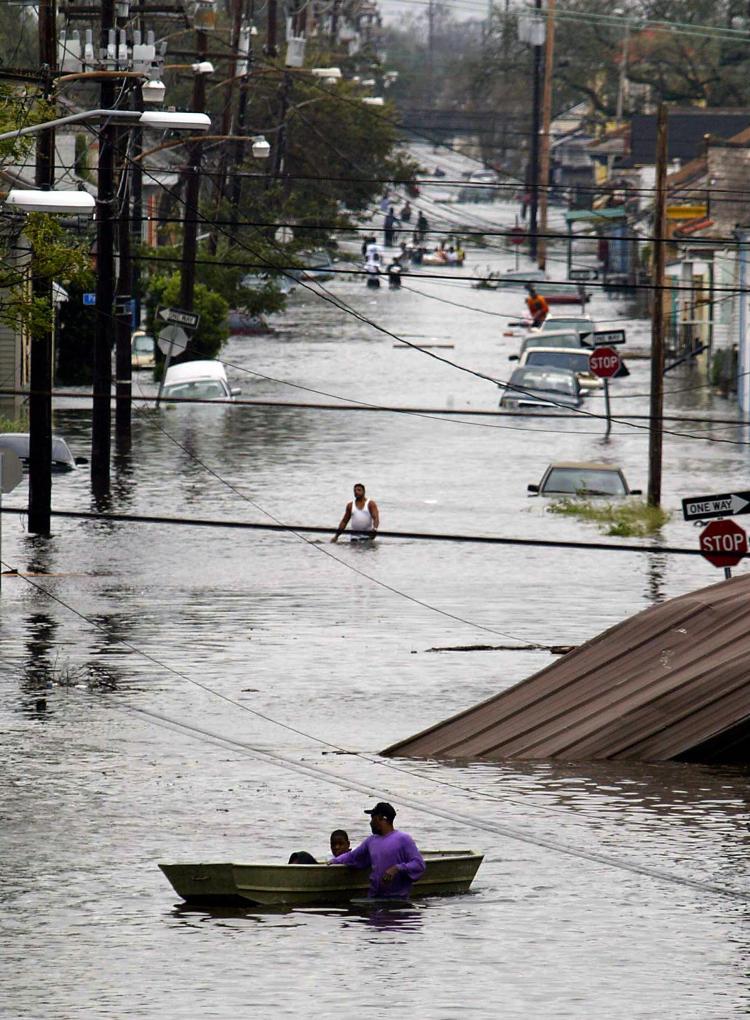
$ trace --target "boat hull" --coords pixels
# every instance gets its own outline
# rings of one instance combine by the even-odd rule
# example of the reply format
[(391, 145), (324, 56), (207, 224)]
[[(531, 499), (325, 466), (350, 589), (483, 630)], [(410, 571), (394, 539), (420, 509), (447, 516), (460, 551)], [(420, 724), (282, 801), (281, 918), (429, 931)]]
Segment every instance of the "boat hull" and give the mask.
[[(336, 866), (210, 863), (159, 863), (160, 868), (178, 894), (188, 903), (209, 906), (248, 904), (296, 906), (318, 904), (340, 904), (366, 896), (369, 883), (369, 872)], [(426, 868), (424, 875), (412, 888), (411, 899), (435, 895), (453, 895), (467, 892), (484, 857), (469, 851), (434, 851), (424, 853)]]

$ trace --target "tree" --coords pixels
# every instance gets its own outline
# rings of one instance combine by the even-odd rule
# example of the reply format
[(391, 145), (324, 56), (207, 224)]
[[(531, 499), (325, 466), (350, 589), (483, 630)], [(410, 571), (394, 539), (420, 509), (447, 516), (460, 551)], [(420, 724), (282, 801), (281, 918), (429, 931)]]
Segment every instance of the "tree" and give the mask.
[[(193, 309), (200, 317), (199, 327), (191, 334), (189, 348), (179, 360), (183, 361), (216, 358), (226, 338), (226, 319), (229, 308), (228, 301), (202, 283), (197, 283), (195, 287)], [(169, 275), (156, 275), (150, 279), (148, 294), (148, 324), (151, 332), (158, 331), (157, 307), (178, 306), (180, 293), (180, 274), (176, 272)]]

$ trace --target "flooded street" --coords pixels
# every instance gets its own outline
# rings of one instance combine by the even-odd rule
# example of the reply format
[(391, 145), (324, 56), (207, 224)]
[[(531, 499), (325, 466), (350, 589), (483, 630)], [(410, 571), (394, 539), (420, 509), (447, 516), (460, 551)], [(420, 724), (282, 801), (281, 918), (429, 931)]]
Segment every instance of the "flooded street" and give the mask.
[[(551, 662), (548, 650), (429, 652), (454, 645), (577, 644), (656, 602), (722, 579), (701, 557), (380, 539), (372, 550), (271, 532), (54, 519), (52, 539), (29, 537), (19, 516), (3, 515), (2, 559), (20, 570), (49, 576), (2, 578), (0, 853), (3, 951), (0, 1016), (10, 1018), (231, 1018), (246, 1016), (333, 1018), (353, 1012), (428, 1020), (476, 1019), (735, 1020), (749, 1009), (747, 901), (628, 870), (629, 865), (738, 890), (750, 890), (747, 771), (688, 765), (522, 763), (459, 765), (378, 759), (375, 752), (515, 683)], [(617, 422), (608, 441), (600, 417), (470, 417), (268, 406), (168, 407), (155, 414), (142, 405), (135, 414), (132, 451), (114, 456), (111, 512), (328, 526), (334, 531), (357, 480), (379, 504), (383, 529), (607, 542), (592, 524), (552, 515), (526, 491), (552, 460), (615, 460), (632, 486), (646, 490), (648, 430)], [(326, 284), (326, 300), (299, 287), (268, 335), (231, 339), (221, 355), (243, 400), (383, 405), (496, 411), (501, 392), (492, 383), (393, 340), (455, 345), (432, 352), (480, 374), (507, 380), (520, 340), (503, 334), (523, 309), (521, 293), (474, 290), (452, 269), (451, 280), (406, 277), (402, 291), (368, 291), (356, 276)], [(346, 827), (354, 843), (366, 834), (367, 795), (325, 781), (352, 781), (397, 806), (397, 821), (423, 848), (471, 848), (486, 855), (469, 896), (429, 900), (398, 917), (330, 909), (208, 911), (181, 907), (156, 861), (285, 861), (294, 849), (324, 856), (331, 828)], [(748, 434), (735, 425), (668, 422), (664, 450), (664, 505), (672, 514), (659, 542), (697, 548), (697, 531), (681, 521), (680, 498), (748, 483)], [(665, 412), (735, 418), (735, 404), (710, 394), (703, 375), (681, 367), (667, 375)], [(613, 416), (648, 413), (649, 361), (633, 357), (628, 378), (613, 383)], [(608, 328), (628, 328), (628, 349), (647, 352), (649, 325), (597, 290), (588, 311)], [(77, 454), (89, 454), (90, 412), (85, 400), (61, 400), (54, 423)], [(53, 478), (54, 509), (93, 510), (87, 469)], [(491, 832), (492, 824), (612, 859), (606, 865)], [(485, 265), (509, 269), (512, 258), (469, 247), (465, 276)], [(322, 770), (306, 776), (252, 754), (255, 747)], [(428, 807), (476, 818), (476, 828), (429, 813)], [(154, 394), (155, 385), (140, 372), (134, 394)], [(26, 506), (25, 481), (4, 506)], [(341, 312), (336, 299), (388, 331)], [(601, 415), (604, 401), (595, 395), (585, 409)], [(417, 799), (426, 810), (400, 806), (400, 797)]]

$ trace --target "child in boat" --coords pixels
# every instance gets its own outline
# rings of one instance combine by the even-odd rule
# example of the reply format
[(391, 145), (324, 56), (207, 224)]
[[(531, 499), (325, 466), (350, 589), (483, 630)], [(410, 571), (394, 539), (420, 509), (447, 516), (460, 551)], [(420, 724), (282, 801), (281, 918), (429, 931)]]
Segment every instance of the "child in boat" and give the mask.
[(330, 839), (331, 859), (341, 854), (349, 852), (351, 849), (350, 840), (346, 831), (342, 829), (338, 829), (331, 832)]

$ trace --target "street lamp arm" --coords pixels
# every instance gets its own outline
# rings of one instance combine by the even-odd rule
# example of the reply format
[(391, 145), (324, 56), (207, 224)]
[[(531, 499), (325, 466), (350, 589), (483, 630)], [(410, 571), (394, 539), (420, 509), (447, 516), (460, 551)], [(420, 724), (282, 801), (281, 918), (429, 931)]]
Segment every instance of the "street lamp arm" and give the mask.
[(67, 74), (56, 78), (56, 84), (84, 79), (93, 80), (97, 80), (109, 78), (133, 78), (148, 79), (148, 74), (144, 72), (132, 71), (87, 71)]
[(141, 114), (136, 111), (98, 109), (98, 110), (86, 111), (51, 120), (38, 124), (0, 134), (0, 141), (3, 141), (41, 132), (60, 125), (107, 118), (121, 120), (128, 120), (134, 124), (138, 123)]
[[(156, 153), (196, 141), (208, 142), (213, 141), (240, 141), (248, 144), (252, 143), (253, 134), (261, 134), (260, 130), (246, 135), (202, 135), (190, 136), (165, 142), (138, 155), (130, 158), (130, 163), (137, 163)], [(278, 133), (281, 129), (281, 125), (274, 128), (265, 128), (261, 131), (265, 135)]]

